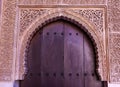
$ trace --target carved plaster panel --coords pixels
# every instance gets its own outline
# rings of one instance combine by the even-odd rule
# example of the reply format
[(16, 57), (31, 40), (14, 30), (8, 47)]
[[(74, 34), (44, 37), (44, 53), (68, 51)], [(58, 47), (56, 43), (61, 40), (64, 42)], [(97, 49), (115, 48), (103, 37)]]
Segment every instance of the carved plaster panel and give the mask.
[(21, 9), (20, 14), (20, 34), (22, 34), (29, 25), (38, 17), (42, 15), (44, 15), (44, 14), (49, 12), (49, 9)]
[(74, 12), (80, 15), (88, 20), (94, 24), (97, 28), (98, 30), (99, 28), (99, 32), (102, 33), (103, 33), (103, 30), (104, 26), (103, 28), (103, 23), (104, 19), (103, 21), (104, 15), (104, 10), (102, 9), (97, 9), (93, 8), (95, 9), (73, 9), (71, 10), (70, 8), (70, 11)]
[(34, 4), (32, 5), (43, 4), (70, 4), (68, 5), (73, 4), (71, 5), (76, 4), (105, 4), (107, 0), (19, 0), (19, 4), (27, 5)]
[(110, 32), (120, 32), (120, 0), (109, 0), (108, 7), (109, 7), (108, 10), (108, 20), (109, 18), (108, 22), (109, 26), (108, 26), (110, 30)]
[(19, 64), (21, 64), (17, 66), (20, 66), (16, 69), (19, 74), (18, 75), (16, 78), (17, 79), (21, 79), (25, 78), (23, 76), (26, 72), (27, 68), (26, 70), (25, 66), (26, 52), (25, 52), (28, 46), (28, 42), (29, 42), (31, 36), (35, 33), (38, 26), (43, 26), (46, 21), (51, 20), (54, 18), (62, 16), (67, 18), (71, 20), (74, 20), (86, 28), (87, 30), (91, 35), (95, 41), (97, 46), (99, 66), (98, 71), (100, 75), (102, 80), (107, 80), (107, 67), (106, 56), (106, 52), (105, 47), (106, 49), (105, 42), (105, 25), (104, 20), (105, 22), (105, 16), (104, 12), (105, 8), (20, 8), (19, 21), (20, 21), (19, 30), (20, 28), (19, 37), (19, 52), (20, 52), (18, 56), (20, 57)]
[(34, 20), (42, 15), (52, 13), (59, 10), (70, 11), (68, 12), (76, 13), (76, 14), (81, 16), (95, 26), (97, 30), (98, 30), (100, 34), (103, 34), (104, 30), (102, 29), (105, 27), (103, 21), (104, 23), (104, 15), (105, 17), (104, 12), (104, 8), (100, 9), (102, 8), (95, 9), (94, 7), (94, 9), (88, 8), (81, 8), (83, 9), (79, 8), (80, 9), (76, 8), (58, 9), (51, 9), (49, 8), (45, 9), (47, 8), (41, 9), (32, 8), (26, 9), (27, 8), (22, 8), (20, 11), (20, 37), (21, 35), (29, 25), (33, 22), (34, 22)]
[(108, 21), (109, 37), (109, 57), (110, 61), (109, 62), (110, 66), (109, 64), (110, 68), (110, 76), (109, 74), (110, 78), (110, 82), (113, 83), (120, 83), (120, 0), (108, 0)]
[(116, 34), (118, 33), (111, 33), (110, 36), (110, 54), (109, 52), (110, 60), (110, 81), (112, 82), (119, 83), (120, 81), (120, 33)]
[(1, 24), (1, 28), (0, 32), (1, 30), (0, 43), (0, 81), (8, 81), (12, 80), (12, 75), (13, 71), (12, 70), (13, 66), (12, 68), (13, 64), (13, 52), (14, 36), (15, 22), (16, 6), (16, 0), (2, 0), (3, 2), (2, 12), (1, 21), (2, 19)]

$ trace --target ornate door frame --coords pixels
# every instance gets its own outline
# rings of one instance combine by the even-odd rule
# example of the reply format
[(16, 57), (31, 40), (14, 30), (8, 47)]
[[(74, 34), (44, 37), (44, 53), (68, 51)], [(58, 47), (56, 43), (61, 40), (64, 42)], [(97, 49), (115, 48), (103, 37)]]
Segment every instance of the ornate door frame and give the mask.
[[(88, 11), (92, 11), (95, 13), (97, 13), (98, 10), (98, 13), (102, 14), (101, 18), (104, 18), (104, 16), (101, 9), (102, 8), (94, 10), (90, 9), (85, 10), (77, 9), (76, 10), (70, 9), (64, 10), (66, 9), (50, 9), (44, 8), (46, 9), (41, 9), (37, 10), (33, 8), (31, 9), (22, 8), (21, 10), (20, 8), (20, 15), (19, 20), (20, 25), (19, 26), (20, 30), (19, 37), (19, 43), (17, 43), (18, 47), (17, 53), (18, 59), (16, 61), (16, 65), (15, 72), (17, 72), (15, 76), (16, 76), (15, 78), (16, 80), (20, 80), (24, 79), (24, 76), (27, 71), (26, 65), (26, 61), (25, 61), (27, 57), (26, 56), (29, 45), (29, 43), (33, 35), (43, 26), (47, 24), (56, 20), (61, 19), (68, 21), (74, 24), (84, 30), (88, 35), (91, 39), (94, 45), (96, 52), (96, 58), (97, 71), (99, 76), (102, 81), (108, 81), (108, 77), (107, 62), (108, 62), (106, 56), (106, 51), (105, 38), (103, 38), (105, 34), (104, 23), (102, 27), (103, 30), (98, 29), (98, 26), (95, 26), (93, 23), (94, 21), (91, 22), (90, 20), (86, 19), (84, 15), (82, 16), (80, 12), (82, 11), (83, 12)], [(29, 24), (25, 24), (26, 21), (25, 20), (24, 15), (29, 15), (27, 14), (31, 15), (29, 19), (28, 17), (28, 21)], [(101, 19), (102, 22), (105, 19)], [(28, 26), (26, 28), (26, 25), (30, 25)], [(32, 20), (32, 22), (29, 21), (30, 20)], [(33, 20), (34, 17), (35, 20)], [(38, 15), (40, 16), (37, 16)], [(32, 18), (31, 17), (32, 15)]]

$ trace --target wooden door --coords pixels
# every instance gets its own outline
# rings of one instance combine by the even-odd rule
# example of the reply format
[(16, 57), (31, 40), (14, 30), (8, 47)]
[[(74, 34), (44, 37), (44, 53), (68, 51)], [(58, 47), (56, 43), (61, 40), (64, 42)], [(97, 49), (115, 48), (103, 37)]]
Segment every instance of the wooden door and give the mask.
[(64, 42), (64, 66), (65, 78), (65, 82), (64, 80), (65, 84), (64, 83), (65, 87), (84, 87), (84, 75), (83, 77), (84, 73), (84, 68), (83, 64), (84, 60), (83, 53), (83, 32), (78, 30), (78, 28), (70, 24), (66, 23), (64, 23), (64, 26), (65, 30), (64, 28), (65, 33)]
[(103, 82), (99, 81), (95, 72), (95, 55), (92, 43), (86, 34), (79, 28), (70, 23), (65, 22), (61, 20), (61, 21), (54, 22), (47, 25), (36, 34), (31, 41), (29, 49), (27, 62), (28, 74), (26, 75), (24, 80), (20, 82), (20, 87), (107, 87), (105, 86), (104, 86)]

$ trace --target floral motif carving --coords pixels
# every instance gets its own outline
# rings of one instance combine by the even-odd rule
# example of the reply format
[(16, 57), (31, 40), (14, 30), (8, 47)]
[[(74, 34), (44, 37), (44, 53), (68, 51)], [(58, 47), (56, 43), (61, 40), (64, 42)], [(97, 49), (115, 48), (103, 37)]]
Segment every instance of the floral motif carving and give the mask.
[(20, 20), (20, 31), (22, 34), (27, 27), (28, 26), (38, 17), (41, 15), (45, 14), (45, 13), (49, 11), (46, 9), (21, 9)]
[[(95, 25), (93, 26), (97, 26), (97, 28), (101, 34), (104, 32), (103, 29), (104, 28), (103, 25), (104, 18), (103, 20), (104, 15), (103, 10), (100, 10), (96, 9), (98, 10), (91, 9), (85, 10), (87, 9), (70, 9), (68, 10), (64, 9), (65, 11), (69, 11), (74, 12), (80, 15), (85, 18), (85, 19), (89, 21), (93, 24)], [(58, 9), (41, 9), (37, 8), (39, 9), (29, 8), (27, 9), (21, 9), (20, 20), (20, 33), (23, 33), (26, 28), (38, 17), (40, 17), (40, 16), (45, 14), (46, 13), (52, 12), (52, 10), (60, 10)]]
[(93, 9), (89, 9), (79, 10), (75, 10), (73, 9), (72, 11), (79, 14), (85, 18), (90, 21), (96, 26), (98, 27), (96, 28), (98, 28), (100, 33), (104, 32), (103, 31), (103, 12), (105, 11), (101, 10), (96, 9), (98, 10)]

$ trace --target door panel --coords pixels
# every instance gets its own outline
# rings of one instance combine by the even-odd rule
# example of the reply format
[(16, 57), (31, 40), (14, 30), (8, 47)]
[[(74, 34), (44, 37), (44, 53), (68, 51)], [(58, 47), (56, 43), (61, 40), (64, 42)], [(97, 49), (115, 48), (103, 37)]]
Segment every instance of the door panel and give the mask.
[(28, 72), (23, 81), (21, 81), (20, 86), (21, 87), (107, 87), (102, 82), (97, 80), (97, 76), (95, 72), (95, 55), (92, 43), (86, 34), (79, 28), (70, 23), (63, 21), (56, 21), (45, 26), (35, 35), (31, 41), (28, 54), (27, 64)]
[(41, 81), (42, 79), (42, 87), (63, 87), (64, 84), (62, 83), (64, 82), (63, 79), (65, 79), (61, 76), (61, 72), (62, 74), (64, 70), (64, 56), (63, 58), (64, 54), (64, 36), (60, 33), (63, 33), (63, 23), (61, 22), (56, 22), (55, 24), (51, 24), (48, 26), (44, 27), (43, 36), (43, 40), (42, 44), (43, 42), (42, 49), (43, 47), (42, 52), (42, 63), (41, 68), (42, 76)]
[(83, 81), (84, 83), (83, 74), (83, 67), (84, 69), (83, 64), (83, 33), (79, 31), (78, 31), (77, 27), (74, 26), (67, 23), (64, 24), (65, 28), (64, 26), (65, 30), (64, 45), (64, 64), (65, 80), (65, 87), (82, 87), (84, 86)]
[(85, 34), (84, 35), (84, 47), (83, 45), (84, 49), (83, 52), (84, 50), (84, 68), (85, 72), (84, 70), (85, 76), (84, 74), (85, 82), (85, 87), (103, 87), (102, 84), (102, 82), (100, 81), (98, 81), (97, 76), (95, 70), (95, 58), (93, 46), (91, 42)]
[(34, 37), (31, 42), (30, 45), (28, 53), (28, 59), (26, 60), (27, 62), (28, 73), (25, 77), (23, 81), (21, 81), (21, 87), (39, 87), (40, 84), (41, 86), (41, 81), (40, 83), (41, 78), (39, 74), (41, 73), (39, 72), (41, 69), (41, 58), (42, 54), (41, 56), (42, 44), (43, 40), (42, 37), (43, 37), (41, 33), (39, 31)]

